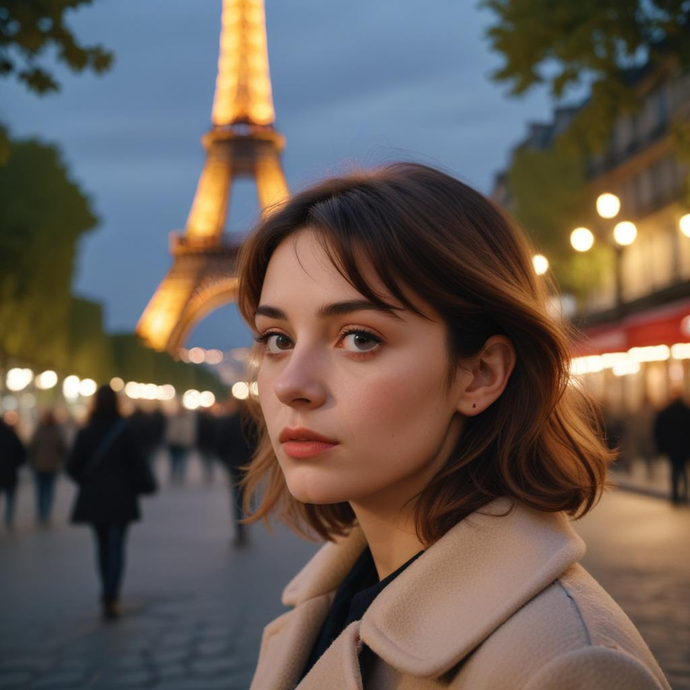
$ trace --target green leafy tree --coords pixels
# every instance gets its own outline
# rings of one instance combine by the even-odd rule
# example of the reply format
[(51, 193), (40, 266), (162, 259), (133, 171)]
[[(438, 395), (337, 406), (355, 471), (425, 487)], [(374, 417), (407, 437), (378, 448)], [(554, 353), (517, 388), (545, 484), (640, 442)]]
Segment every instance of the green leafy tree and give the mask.
[(70, 316), (68, 324), (68, 350), (67, 357), (69, 369), (66, 373), (76, 374), (83, 378), (91, 378), (100, 383), (105, 383), (116, 375), (113, 359), (112, 345), (109, 337), (105, 332), (103, 326), (103, 308), (101, 303), (79, 297), (73, 297), (70, 306)]
[(54, 49), (57, 60), (76, 72), (90, 70), (99, 74), (109, 69), (114, 61), (113, 53), (98, 45), (81, 45), (65, 21), (65, 14), (82, 6), (92, 4), (92, 0), (1, 0), (0, 5), (0, 75), (15, 77), (37, 94), (59, 91), (60, 85), (54, 75), (46, 65), (39, 62), (50, 47)]
[(10, 142), (7, 164), (0, 168), (0, 369), (4, 369), (8, 358), (12, 356), (60, 368), (66, 363), (68, 340), (66, 335), (72, 302), (71, 283), (78, 242), (82, 235), (96, 226), (98, 220), (92, 209), (90, 200), (69, 177), (57, 147), (30, 139)]
[(537, 85), (547, 85), (554, 99), (561, 99), (570, 87), (586, 83), (591, 84), (591, 96), (577, 123), (576, 131), (592, 149), (599, 148), (606, 142), (615, 119), (624, 109), (637, 109), (637, 100), (627, 77), (630, 69), (652, 62), (677, 60), (682, 67), (690, 66), (690, 2), (686, 0), (579, 0), (575, 2), (561, 2), (557, 0), (482, 0), (481, 4), (494, 12), (497, 20), (486, 32), (493, 48), (505, 58), (505, 64), (491, 75), (495, 81), (508, 84), (512, 95), (520, 96)]
[(585, 168), (586, 156), (570, 154), (562, 139), (558, 139), (551, 148), (544, 150), (519, 149), (514, 155), (508, 175), (508, 183), (515, 200), (513, 212), (518, 221), (529, 233), (538, 248), (548, 256), (551, 269), (558, 281), (561, 290), (582, 297), (599, 284), (600, 277), (606, 270), (612, 270), (613, 255), (598, 243), (585, 256), (574, 253), (570, 245), (568, 228), (573, 229), (578, 226), (596, 227), (597, 221), (594, 217), (594, 196), (586, 184)]
[[(0, 77), (16, 78), (38, 95), (60, 91), (60, 85), (53, 73), (40, 59), (52, 48), (55, 58), (75, 72), (87, 70), (100, 74), (110, 69), (114, 61), (114, 54), (99, 45), (84, 46), (80, 44), (65, 22), (65, 15), (68, 10), (74, 10), (83, 5), (91, 5), (93, 0), (0, 0)], [(9, 137), (6, 129), (0, 122), (0, 166), (5, 163), (9, 150)]]

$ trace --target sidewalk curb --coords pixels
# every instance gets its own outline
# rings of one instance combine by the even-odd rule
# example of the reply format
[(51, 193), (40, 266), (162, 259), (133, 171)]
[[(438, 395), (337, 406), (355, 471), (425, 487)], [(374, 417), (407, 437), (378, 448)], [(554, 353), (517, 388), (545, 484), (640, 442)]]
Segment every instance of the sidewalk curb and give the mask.
[(640, 494), (669, 501), (670, 501), (670, 493), (667, 491), (659, 488), (647, 486), (643, 486), (630, 481), (625, 475), (610, 471), (609, 474), (609, 478), (616, 484), (618, 489)]

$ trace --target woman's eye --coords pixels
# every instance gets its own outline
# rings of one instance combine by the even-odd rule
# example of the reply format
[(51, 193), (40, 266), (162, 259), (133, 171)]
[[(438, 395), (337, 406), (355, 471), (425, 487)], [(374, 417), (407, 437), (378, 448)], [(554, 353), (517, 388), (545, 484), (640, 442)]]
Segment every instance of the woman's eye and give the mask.
[(380, 343), (380, 339), (364, 331), (355, 331), (344, 334), (343, 341), (352, 345), (354, 349), (349, 350), (355, 352), (368, 352), (377, 348)]
[[(290, 339), (285, 335), (278, 333), (274, 333), (266, 335), (266, 346), (268, 351), (273, 354), (277, 354), (286, 350), (289, 349)], [(271, 348), (275, 344), (276, 349)]]

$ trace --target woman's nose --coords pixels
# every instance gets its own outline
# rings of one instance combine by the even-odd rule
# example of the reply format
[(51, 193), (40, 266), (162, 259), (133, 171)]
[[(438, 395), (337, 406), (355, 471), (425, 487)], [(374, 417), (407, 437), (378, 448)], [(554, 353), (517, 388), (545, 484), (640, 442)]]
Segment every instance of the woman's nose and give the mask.
[(319, 368), (314, 357), (305, 352), (300, 354), (293, 350), (288, 363), (274, 383), (274, 391), (277, 397), (283, 404), (291, 406), (298, 405), (313, 407), (318, 407), (324, 404), (327, 394), (323, 379), (319, 373)]

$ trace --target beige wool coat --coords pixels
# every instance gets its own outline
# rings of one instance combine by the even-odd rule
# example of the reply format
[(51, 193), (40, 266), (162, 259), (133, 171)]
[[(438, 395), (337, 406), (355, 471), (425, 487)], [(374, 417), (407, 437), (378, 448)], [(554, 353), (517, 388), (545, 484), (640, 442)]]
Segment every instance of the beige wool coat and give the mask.
[[(251, 690), (396, 690), (644, 690), (671, 689), (643, 638), (625, 613), (579, 563), (586, 549), (564, 513), (539, 512), (509, 498), (499, 498), (461, 521), (403, 571), (376, 598), (360, 620), (350, 624), (329, 647), (301, 682), (296, 685), (337, 589), (367, 544), (359, 527), (340, 541), (324, 545), (284, 590), (283, 604), (295, 607), (266, 626)], [(513, 504), (513, 511), (505, 517), (496, 517)]]

